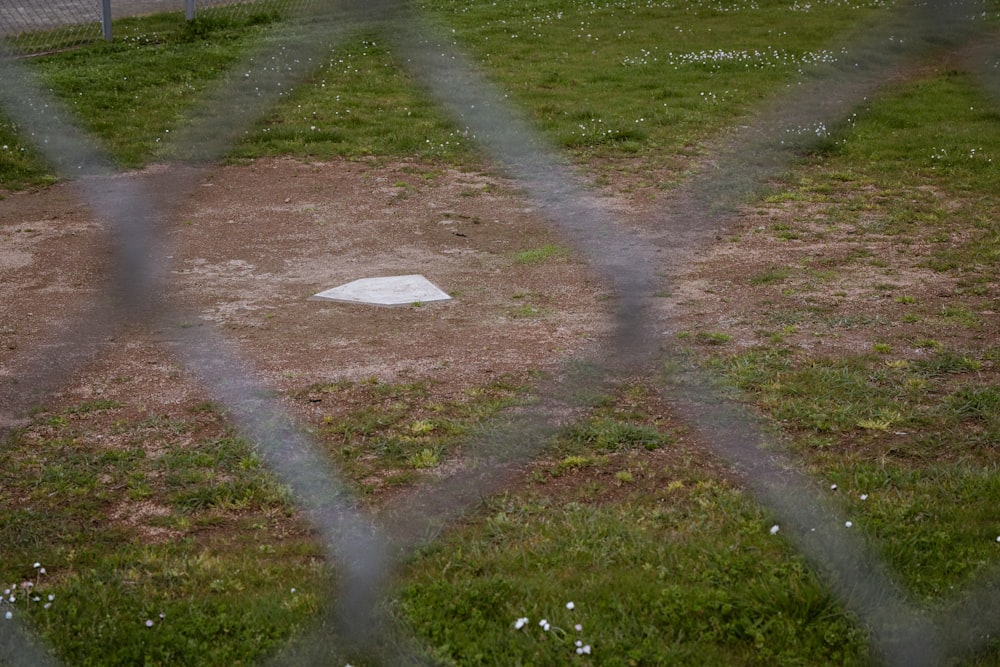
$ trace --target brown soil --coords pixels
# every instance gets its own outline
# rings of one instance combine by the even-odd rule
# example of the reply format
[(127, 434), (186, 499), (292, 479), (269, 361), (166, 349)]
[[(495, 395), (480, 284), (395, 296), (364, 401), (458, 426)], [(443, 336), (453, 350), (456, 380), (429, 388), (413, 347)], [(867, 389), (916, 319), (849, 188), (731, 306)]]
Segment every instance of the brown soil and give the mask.
[[(517, 252), (559, 242), (529, 203), (501, 178), (416, 164), (375, 165), (357, 162), (303, 163), (290, 160), (260, 160), (249, 166), (223, 167), (207, 176), (192, 198), (179, 209), (167, 231), (170, 288), (196, 317), (221, 329), (277, 389), (288, 389), (341, 379), (428, 377), (452, 387), (471, 387), (504, 373), (550, 367), (593, 346), (609, 325), (604, 288), (595, 282), (583, 263), (569, 254), (534, 263), (517, 262)], [(75, 198), (71, 186), (61, 185), (41, 191), (12, 194), (0, 203), (0, 296), (5, 304), (0, 319), (0, 376), (9, 374), (14, 358), (37, 351), (63, 316), (82, 301), (105, 299), (105, 277), (111, 262), (108, 241), (95, 217)], [(157, 343), (157, 333), (140, 331), (121, 336), (91, 372), (68, 383), (66, 400), (144, 396), (149, 402), (176, 403), (195, 389), (181, 381), (181, 370)], [(452, 301), (409, 307), (386, 308), (311, 299), (316, 292), (359, 278), (421, 273), (454, 297)], [(144, 175), (155, 182), (157, 169)]]

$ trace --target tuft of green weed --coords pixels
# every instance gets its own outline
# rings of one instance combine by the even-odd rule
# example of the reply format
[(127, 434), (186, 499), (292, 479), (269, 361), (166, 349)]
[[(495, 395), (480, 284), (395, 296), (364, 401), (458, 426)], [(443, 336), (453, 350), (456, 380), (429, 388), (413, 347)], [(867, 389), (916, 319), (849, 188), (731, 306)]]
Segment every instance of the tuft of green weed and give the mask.
[(749, 278), (749, 284), (756, 286), (770, 285), (782, 282), (790, 276), (791, 272), (788, 268), (782, 267), (771, 267), (764, 271), (757, 273)]
[(533, 264), (539, 264), (554, 258), (566, 256), (569, 252), (567, 248), (552, 244), (547, 244), (536, 248), (530, 249), (518, 252), (514, 258), (515, 263), (528, 265)]

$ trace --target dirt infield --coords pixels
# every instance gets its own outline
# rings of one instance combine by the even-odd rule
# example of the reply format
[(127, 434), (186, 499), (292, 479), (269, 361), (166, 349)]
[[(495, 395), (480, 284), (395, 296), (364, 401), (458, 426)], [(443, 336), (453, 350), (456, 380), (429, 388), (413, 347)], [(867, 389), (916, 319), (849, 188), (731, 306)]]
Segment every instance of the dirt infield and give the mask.
[[(605, 292), (582, 263), (549, 232), (532, 207), (501, 178), (410, 163), (376, 166), (358, 162), (304, 163), (288, 160), (261, 160), (248, 167), (224, 167), (207, 176), (195, 196), (170, 223), (166, 241), (171, 245), (170, 282), (175, 295), (204, 323), (212, 323), (240, 346), (273, 384), (284, 389), (337, 379), (431, 377), (446, 388), (475, 386), (504, 373), (549, 367), (594, 345), (611, 323), (605, 309)], [(13, 194), (0, 203), (0, 286), (4, 306), (0, 332), (0, 374), (8, 375), (14, 356), (39, 352), (63, 315), (82, 300), (107, 298), (102, 292), (111, 261), (102, 227), (75, 198), (71, 185), (64, 184), (39, 192)], [(98, 371), (76, 379), (66, 391), (80, 398), (114, 393), (124, 400), (141, 393), (146, 401), (172, 403), (188, 390), (170, 386), (177, 367), (156, 344), (159, 333), (138, 331), (113, 342), (112, 360), (97, 361)], [(311, 300), (314, 293), (357, 278), (422, 273), (454, 297), (452, 302), (389, 308)], [(529, 250), (550, 249), (538, 260)], [(155, 180), (155, 167), (143, 176)]]

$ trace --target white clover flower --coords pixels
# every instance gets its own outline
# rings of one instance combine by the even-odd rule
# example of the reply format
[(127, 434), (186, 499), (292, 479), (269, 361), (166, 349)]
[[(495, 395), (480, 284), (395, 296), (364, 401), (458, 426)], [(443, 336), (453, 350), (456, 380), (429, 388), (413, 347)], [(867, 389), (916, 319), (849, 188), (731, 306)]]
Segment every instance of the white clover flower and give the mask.
[[(581, 624), (576, 624), (574, 627), (574, 629), (578, 632), (582, 632), (583, 628)], [(998, 538), (998, 541), (1000, 541), (1000, 538)]]
[(569, 610), (573, 610), (575, 606), (574, 602), (571, 601), (566, 603), (566, 608)]
[(830, 489), (833, 490), (837, 490), (838, 486), (838, 485), (834, 483), (835, 484), (831, 484)]
[(5, 617), (8, 621), (9, 620), (13, 618), (13, 614), (10, 610), (5, 613)]
[(514, 626), (516, 630), (519, 630), (526, 626), (529, 621), (528, 617), (522, 617), (517, 619)]
[(862, 501), (863, 501), (867, 500), (869, 496), (868, 495), (867, 493), (863, 494), (862, 494), (859, 496)]
[(36, 562), (33, 564), (33, 568), (36, 569), (40, 568), (41, 566), (40, 562)]
[(543, 619), (539, 622), (539, 625), (543, 630), (544, 631), (548, 632), (551, 626), (547, 620)]
[(853, 522), (851, 521), (846, 521), (845, 523), (845, 527), (850, 528), (853, 526)]
[(52, 605), (52, 603), (50, 602), (48, 602), (43, 605), (44, 610), (45, 609), (49, 609)]
[(776, 524), (771, 527), (770, 532), (771, 535), (774, 535), (778, 533), (780, 529), (780, 525)]
[(47, 598), (49, 602), (53, 601), (55, 599), (55, 595), (53, 594), (49, 594)]
[(154, 626), (154, 624), (153, 620), (149, 619), (148, 618), (145, 622), (145, 626), (148, 628), (150, 628)]

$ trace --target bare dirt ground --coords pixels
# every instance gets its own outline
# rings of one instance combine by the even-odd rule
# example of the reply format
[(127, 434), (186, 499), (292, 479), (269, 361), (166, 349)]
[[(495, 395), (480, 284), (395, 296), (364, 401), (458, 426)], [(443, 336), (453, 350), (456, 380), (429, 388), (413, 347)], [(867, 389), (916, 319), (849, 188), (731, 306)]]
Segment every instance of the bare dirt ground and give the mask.
[[(607, 295), (582, 262), (569, 252), (536, 262), (519, 261), (516, 253), (558, 243), (532, 205), (501, 178), (407, 163), (386, 166), (357, 162), (310, 164), (289, 160), (260, 160), (251, 165), (221, 168), (207, 175), (190, 201), (184, 202), (168, 225), (169, 287), (200, 322), (212, 324), (233, 341), (276, 388), (289, 389), (342, 379), (377, 377), (385, 381), (432, 376), (444, 392), (485, 383), (502, 374), (548, 368), (595, 345), (609, 325)], [(10, 374), (13, 359), (38, 352), (63, 316), (81, 302), (107, 300), (105, 288), (111, 261), (109, 242), (95, 216), (82, 205), (69, 184), (38, 191), (12, 194), (0, 203), (0, 299), (0, 377)], [(176, 362), (157, 344), (158, 332), (122, 332), (86, 374), (73, 378), (63, 389), (67, 401), (101, 398), (124, 400), (140, 396), (151, 405), (189, 401), (192, 390)], [(314, 293), (358, 278), (421, 273), (454, 297), (452, 301), (410, 307), (384, 308), (311, 299)]]
[[(166, 231), (169, 288), (190, 310), (193, 326), (212, 324), (237, 346), (277, 390), (295, 390), (317, 383), (376, 377), (384, 381), (431, 379), (443, 396), (482, 385), (504, 374), (553, 369), (565, 359), (590, 355), (602, 347), (612, 326), (610, 294), (579, 257), (568, 251), (539, 261), (519, 261), (518, 252), (562, 243), (532, 204), (502, 177), (412, 162), (381, 164), (370, 161), (314, 163), (279, 158), (207, 171), (192, 198), (177, 205)], [(747, 208), (715, 241), (677, 265), (656, 267), (676, 277), (657, 304), (663, 336), (702, 331), (726, 333), (735, 347), (751, 347), (779, 331), (791, 345), (813, 355), (867, 352), (879, 340), (890, 340), (899, 356), (921, 355), (918, 339), (934, 336), (955, 350), (982, 346), (998, 329), (994, 289), (973, 304), (981, 326), (959, 327), (915, 317), (900, 296), (920, 302), (922, 313), (938, 311), (954, 294), (956, 277), (924, 266), (932, 248), (886, 235), (855, 233), (866, 221), (833, 222), (796, 204)], [(81, 303), (106, 301), (111, 246), (95, 216), (81, 203), (70, 183), (38, 191), (9, 194), (0, 203), (0, 380), (10, 383), (14, 360), (42, 352), (65, 314)], [(103, 398), (165, 406), (194, 400), (200, 392), (164, 348), (163, 333), (129, 329), (120, 333), (85, 373), (63, 384), (61, 403)], [(359, 278), (420, 273), (454, 296), (453, 301), (409, 307), (385, 308), (310, 299), (316, 292)], [(630, 228), (654, 233), (658, 209), (670, 203), (653, 189), (637, 190), (622, 181), (606, 189), (629, 195), (594, 195), (597, 204), (611, 209)], [(119, 178), (148, 178), (155, 191), (160, 168)], [(788, 273), (774, 282), (753, 280), (769, 271)], [(668, 251), (665, 264), (683, 259)], [(781, 315), (801, 318), (790, 327)], [(793, 236), (773, 230), (795, 228)]]

